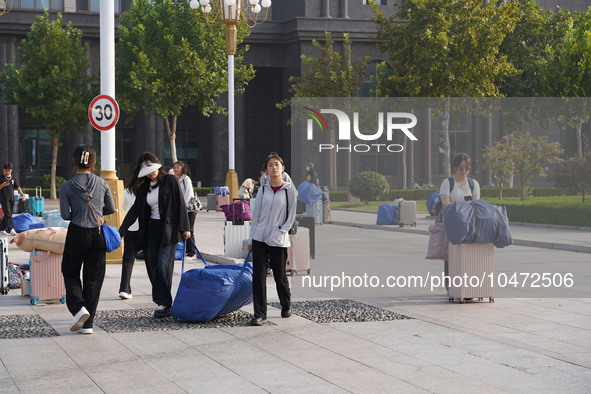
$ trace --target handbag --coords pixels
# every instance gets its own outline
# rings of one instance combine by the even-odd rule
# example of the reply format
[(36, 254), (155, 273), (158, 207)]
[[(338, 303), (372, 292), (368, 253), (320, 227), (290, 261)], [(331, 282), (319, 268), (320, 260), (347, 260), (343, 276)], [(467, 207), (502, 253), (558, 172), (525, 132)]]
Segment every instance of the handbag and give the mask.
[(198, 198), (194, 196), (189, 199), (189, 200), (186, 205), (188, 213), (189, 212), (197, 212), (203, 209), (202, 204)]
[(427, 259), (444, 260), (448, 260), (448, 253), (449, 241), (444, 227), (442, 215), (441, 210), (440, 210), (435, 223), (429, 226), (429, 238), (427, 254), (425, 258)]
[(105, 241), (106, 247), (107, 252), (111, 252), (117, 249), (121, 246), (121, 237), (119, 232), (117, 228), (106, 224), (102, 218), (98, 214), (92, 205), (88, 201), (84, 201), (92, 210), (95, 213), (99, 227), (99, 233), (102, 228)]

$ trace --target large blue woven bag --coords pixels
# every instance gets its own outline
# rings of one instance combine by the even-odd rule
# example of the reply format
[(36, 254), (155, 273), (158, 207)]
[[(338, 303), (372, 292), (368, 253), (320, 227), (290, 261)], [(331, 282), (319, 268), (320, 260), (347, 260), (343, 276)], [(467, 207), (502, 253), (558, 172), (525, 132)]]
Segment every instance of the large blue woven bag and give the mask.
[(183, 259), (181, 280), (171, 311), (173, 317), (188, 321), (198, 321), (205, 322), (214, 318), (234, 311), (252, 301), (252, 264), (248, 262), (232, 265), (207, 265), (198, 249), (196, 248), (198, 254), (202, 260), (206, 264), (204, 268), (191, 269), (184, 273), (184, 257)]

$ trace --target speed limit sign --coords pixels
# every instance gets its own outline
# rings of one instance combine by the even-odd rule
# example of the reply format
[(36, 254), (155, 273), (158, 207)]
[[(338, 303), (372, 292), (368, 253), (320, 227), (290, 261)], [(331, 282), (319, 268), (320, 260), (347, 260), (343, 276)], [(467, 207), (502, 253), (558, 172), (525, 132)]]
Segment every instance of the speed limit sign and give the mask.
[(116, 101), (113, 97), (106, 95), (99, 95), (91, 101), (88, 112), (89, 119), (92, 125), (97, 129), (101, 131), (105, 131), (111, 129), (117, 124), (119, 117), (119, 107)]

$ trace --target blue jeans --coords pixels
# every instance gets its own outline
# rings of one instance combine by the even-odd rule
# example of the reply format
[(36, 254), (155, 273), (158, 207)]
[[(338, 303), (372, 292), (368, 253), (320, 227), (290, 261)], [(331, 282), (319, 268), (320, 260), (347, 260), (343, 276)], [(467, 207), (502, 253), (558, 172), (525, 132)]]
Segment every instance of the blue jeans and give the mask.
[(161, 220), (150, 219), (147, 230), (147, 250), (149, 257), (147, 262), (153, 275), (152, 292), (152, 299), (158, 305), (162, 305), (166, 307), (172, 306), (172, 297), (171, 292), (174, 267), (174, 259), (176, 248), (176, 243), (163, 242)]

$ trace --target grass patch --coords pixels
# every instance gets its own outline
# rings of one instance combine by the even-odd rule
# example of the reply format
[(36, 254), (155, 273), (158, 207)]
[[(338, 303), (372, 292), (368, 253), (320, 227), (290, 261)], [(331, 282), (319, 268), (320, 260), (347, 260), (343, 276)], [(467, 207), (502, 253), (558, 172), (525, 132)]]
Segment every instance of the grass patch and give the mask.
[[(591, 227), (591, 201), (582, 202), (581, 196), (547, 196), (543, 197), (532, 197), (522, 202), (519, 197), (507, 197), (502, 200), (495, 198), (484, 198), (491, 203), (507, 207), (507, 214), (510, 222), (516, 222)], [(357, 203), (345, 202), (331, 202), (331, 207), (336, 208), (377, 212), (379, 206), (388, 202), (380, 201), (372, 201), (367, 204), (361, 202)], [(417, 200), (417, 212), (427, 212), (426, 204), (426, 200)]]
[[(377, 212), (379, 206), (385, 204), (392, 202), (378, 201), (371, 201), (367, 204), (363, 202), (335, 202), (331, 201), (330, 205), (332, 209), (333, 208), (347, 209), (356, 210), (363, 210), (368, 211)], [(427, 213), (426, 200), (420, 200), (416, 201), (417, 205), (417, 211), (419, 212), (423, 211)]]

